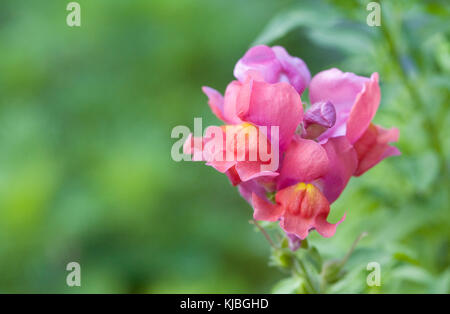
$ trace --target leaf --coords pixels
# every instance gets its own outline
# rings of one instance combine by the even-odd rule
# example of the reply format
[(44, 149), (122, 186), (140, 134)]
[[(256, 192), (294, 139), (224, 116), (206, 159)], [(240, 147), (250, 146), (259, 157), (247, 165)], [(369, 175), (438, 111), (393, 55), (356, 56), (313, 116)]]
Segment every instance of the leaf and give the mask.
[(288, 277), (290, 278), (283, 279), (277, 283), (275, 285), (272, 290), (273, 295), (274, 294), (288, 294), (301, 293), (303, 292), (303, 288), (304, 281), (302, 278), (296, 277)]
[(310, 2), (306, 2), (287, 10), (277, 14), (255, 40), (252, 45), (269, 44), (285, 36), (290, 32), (298, 28), (303, 27), (307, 28), (307, 36), (313, 41), (324, 46), (334, 47), (345, 51), (349, 53), (367, 53), (372, 47), (369, 34), (373, 31), (361, 24), (350, 22), (329, 6), (322, 3), (315, 2), (313, 7)]

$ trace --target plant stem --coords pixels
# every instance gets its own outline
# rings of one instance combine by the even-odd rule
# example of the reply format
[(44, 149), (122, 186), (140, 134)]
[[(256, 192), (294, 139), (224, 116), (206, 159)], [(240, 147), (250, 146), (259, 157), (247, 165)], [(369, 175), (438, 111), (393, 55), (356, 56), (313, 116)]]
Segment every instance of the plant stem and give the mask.
[(261, 232), (269, 243), (270, 245), (273, 249), (277, 249), (277, 247), (274, 243), (269, 235), (263, 227), (254, 219), (253, 219), (249, 221), (250, 224), (254, 224)]

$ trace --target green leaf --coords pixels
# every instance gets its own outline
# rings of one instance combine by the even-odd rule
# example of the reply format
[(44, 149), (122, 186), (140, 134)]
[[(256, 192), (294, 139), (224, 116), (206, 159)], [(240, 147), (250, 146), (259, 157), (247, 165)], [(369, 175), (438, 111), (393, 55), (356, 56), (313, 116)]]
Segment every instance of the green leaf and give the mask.
[(303, 293), (305, 292), (304, 285), (304, 279), (300, 278), (301, 277), (293, 276), (295, 277), (291, 277), (284, 279), (283, 279), (277, 283), (275, 285), (272, 290), (272, 293), (277, 294), (288, 294)]

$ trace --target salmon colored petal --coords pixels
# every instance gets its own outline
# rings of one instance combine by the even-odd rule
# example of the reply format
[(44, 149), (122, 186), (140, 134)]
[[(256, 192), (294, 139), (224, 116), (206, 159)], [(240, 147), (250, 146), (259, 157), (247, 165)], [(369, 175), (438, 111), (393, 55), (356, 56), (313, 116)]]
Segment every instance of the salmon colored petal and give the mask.
[(321, 236), (326, 237), (326, 238), (331, 237), (335, 234), (337, 226), (342, 223), (345, 219), (346, 215), (344, 214), (340, 221), (335, 224), (331, 224), (326, 220), (327, 216), (325, 215), (320, 215), (316, 217), (314, 225), (316, 230)]
[(379, 126), (371, 124), (362, 136), (354, 145), (356, 151), (358, 156), (359, 163), (354, 175), (359, 176), (387, 157), (396, 155), (400, 155), (400, 151), (395, 147), (389, 145), (389, 143), (398, 141), (399, 133), (398, 129), (394, 128), (390, 129), (385, 129)]
[(289, 233), (295, 234), (300, 240), (304, 240), (308, 236), (309, 232), (312, 228), (313, 224), (311, 219), (305, 219), (298, 215), (293, 215), (288, 213), (283, 216), (283, 218), (280, 223), (282, 229)]
[(286, 209), (279, 224), (286, 232), (294, 234), (303, 240), (308, 234), (310, 230), (315, 229), (323, 236), (330, 236), (334, 234), (337, 225), (330, 224), (326, 220), (330, 210), (330, 204), (318, 188), (311, 184), (300, 183), (287, 188), (278, 192), (276, 198), (278, 202)]
[(278, 182), (278, 188), (281, 189), (293, 183), (302, 182), (310, 182), (324, 175), (329, 170), (329, 162), (326, 151), (322, 146), (315, 141), (301, 138), (296, 136), (292, 141), (289, 147), (285, 153), (284, 159), (283, 159)]
[(273, 221), (277, 221), (283, 213), (284, 209), (280, 206), (276, 204), (273, 204), (261, 198), (257, 194), (253, 193), (252, 196), (252, 202), (254, 210), (254, 214), (253, 216), (255, 220)]
[(257, 162), (246, 162), (242, 161), (236, 163), (236, 170), (238, 174), (242, 181), (246, 181), (254, 179), (259, 177), (266, 176), (275, 177), (273, 176), (278, 176), (278, 172), (268, 171), (262, 171), (261, 168), (261, 163)]
[(247, 113), (240, 117), (242, 120), (247, 121), (259, 126), (267, 126), (269, 131), (271, 126), (279, 127), (279, 140), (280, 152), (286, 149), (297, 127), (302, 120), (303, 116), (303, 110), (299, 94), (295, 90), (292, 86), (287, 83), (283, 83), (271, 84), (260, 81), (253, 81), (250, 101)]
[(240, 93), (242, 88), (242, 84), (237, 81), (232, 81), (227, 87), (225, 92), (224, 101), (223, 117), (231, 124), (238, 124), (243, 122), (238, 115), (239, 110), (238, 108), (238, 100), (241, 98)]
[(329, 170), (320, 180), (323, 184), (322, 190), (325, 196), (328, 200), (330, 204), (336, 200), (342, 192), (356, 169), (358, 164), (357, 154), (348, 140), (345, 136), (338, 137), (329, 139), (327, 143), (323, 145), (329, 160)]
[(348, 119), (346, 129), (346, 134), (351, 144), (355, 143), (362, 135), (366, 131), (375, 115), (379, 105), (381, 96), (378, 81), (378, 73), (373, 73), (370, 80), (365, 82), (362, 91), (357, 96)]

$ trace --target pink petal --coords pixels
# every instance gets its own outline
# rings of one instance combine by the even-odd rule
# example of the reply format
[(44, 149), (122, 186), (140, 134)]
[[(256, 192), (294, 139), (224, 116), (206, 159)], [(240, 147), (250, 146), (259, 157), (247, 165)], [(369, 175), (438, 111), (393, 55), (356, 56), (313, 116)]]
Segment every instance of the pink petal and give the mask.
[(297, 236), (294, 234), (290, 233), (286, 233), (286, 236), (288, 240), (288, 244), (289, 248), (291, 251), (296, 251), (299, 247), (300, 249), (301, 243), (301, 239)]
[(224, 117), (224, 100), (222, 95), (217, 91), (216, 90), (206, 86), (203, 86), (202, 89), (203, 91), (207, 96), (209, 100), (208, 103), (212, 111), (218, 118), (227, 123), (228, 122)]
[(336, 121), (336, 111), (332, 103), (328, 101), (313, 104), (305, 113), (303, 122), (304, 124), (304, 133), (301, 134), (303, 138), (311, 139), (315, 139), (325, 132), (330, 128), (334, 126)]
[(263, 45), (250, 48), (246, 53), (237, 63), (234, 70), (234, 75), (239, 81), (244, 82), (246, 78), (247, 71), (251, 70), (255, 70), (261, 73), (265, 81), (270, 83), (274, 83), (278, 82), (280, 72), (282, 68), (280, 63), (277, 59), (276, 55), (271, 48)]
[(308, 68), (303, 60), (299, 58), (290, 56), (284, 48), (280, 46), (273, 46), (272, 49), (281, 64), (283, 69), (283, 73), (286, 77), (288, 82), (296, 89), (299, 94), (303, 92), (308, 85), (311, 79), (311, 75)]
[(306, 129), (312, 124), (317, 124), (324, 127), (329, 128), (335, 124), (336, 120), (336, 111), (333, 104), (329, 101), (325, 101), (323, 102), (319, 102), (314, 104), (305, 112), (304, 119), (304, 125)]
[(299, 215), (293, 215), (288, 213), (283, 216), (283, 218), (280, 223), (281, 228), (287, 232), (294, 234), (302, 240), (303, 240), (308, 236), (309, 232), (313, 227), (312, 219), (307, 219), (303, 218)]
[(316, 217), (314, 225), (317, 232), (321, 235), (326, 238), (331, 237), (335, 234), (337, 226), (342, 223), (345, 219), (346, 215), (344, 214), (340, 221), (335, 224), (333, 224), (329, 223), (326, 219), (326, 215), (320, 215)]
[(321, 72), (314, 76), (310, 83), (309, 94), (311, 103), (326, 101), (332, 102), (336, 110), (336, 122), (334, 126), (323, 133), (319, 138), (320, 142), (329, 138), (344, 135), (346, 131), (346, 123), (358, 94), (362, 91), (365, 82), (369, 81), (369, 79), (364, 77), (358, 76), (353, 73), (347, 72), (345, 73), (335, 68), (334, 68)]
[(306, 238), (310, 230), (315, 229), (323, 236), (330, 236), (334, 234), (336, 226), (331, 224), (326, 221), (330, 210), (330, 206), (328, 201), (323, 195), (318, 188), (311, 184), (298, 183), (297, 185), (291, 186), (278, 192), (276, 196), (277, 202), (282, 205), (285, 209), (280, 225), (286, 232), (294, 234), (302, 240)]
[(284, 209), (280, 206), (276, 204), (273, 204), (269, 202), (264, 200), (256, 194), (254, 192), (252, 195), (252, 202), (254, 209), (254, 219), (256, 220), (273, 221), (277, 221), (283, 213)]
[(333, 69), (326, 70), (319, 73), (314, 76), (310, 84), (309, 91), (309, 95), (311, 103), (314, 103), (322, 101), (331, 101), (335, 107), (338, 114), (342, 112), (350, 112), (357, 95), (363, 89), (363, 84), (369, 80), (368, 78), (355, 75), (354, 73), (346, 72), (345, 73), (336, 68), (331, 68)]
[(298, 125), (302, 121), (303, 115), (303, 110), (299, 94), (295, 90), (292, 86), (286, 83), (281, 83), (271, 84), (260, 81), (253, 81), (250, 101), (247, 113), (240, 117), (242, 120), (247, 121), (259, 126), (267, 126), (269, 131), (271, 126), (275, 126), (279, 127), (279, 143), (280, 151), (286, 149)]
[(325, 149), (318, 143), (312, 140), (303, 139), (299, 137), (295, 137), (286, 152), (282, 164), (278, 184), (278, 189), (281, 189), (293, 183), (300, 182), (310, 182), (324, 175), (329, 170), (329, 161)]
[(238, 187), (239, 192), (244, 199), (249, 203), (252, 204), (252, 194), (254, 193), (258, 196), (263, 199), (266, 199), (266, 191), (265, 187), (261, 184), (256, 181), (258, 180), (250, 180), (248, 181), (240, 183)]
[(367, 129), (376, 113), (379, 105), (381, 96), (378, 81), (378, 73), (373, 73), (370, 80), (365, 82), (362, 91), (357, 96), (351, 111), (347, 122), (346, 133), (349, 140), (352, 144), (358, 140)]
[(242, 181), (248, 181), (259, 177), (266, 176), (275, 177), (273, 176), (278, 176), (278, 172), (268, 171), (261, 171), (261, 163), (257, 162), (249, 162), (241, 161), (236, 163), (236, 170), (238, 174)]
[(242, 123), (242, 120), (239, 118), (238, 113), (240, 110), (238, 107), (239, 104), (242, 105), (238, 100), (240, 99), (240, 94), (242, 87), (242, 83), (236, 81), (232, 81), (227, 87), (225, 92), (224, 103), (223, 117), (227, 120), (229, 124), (237, 124)]
[(356, 169), (358, 164), (358, 161), (356, 152), (345, 136), (338, 137), (329, 139), (327, 143), (323, 145), (329, 160), (329, 170), (321, 179), (323, 186), (322, 190), (325, 196), (328, 200), (330, 204), (336, 200), (342, 192)]
[(398, 129), (394, 128), (388, 130), (376, 125), (371, 124), (366, 131), (354, 145), (356, 151), (358, 156), (359, 163), (354, 175), (359, 176), (387, 157), (396, 155), (400, 155), (400, 151), (396, 148), (388, 145), (389, 143), (398, 141), (399, 133)]

